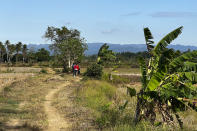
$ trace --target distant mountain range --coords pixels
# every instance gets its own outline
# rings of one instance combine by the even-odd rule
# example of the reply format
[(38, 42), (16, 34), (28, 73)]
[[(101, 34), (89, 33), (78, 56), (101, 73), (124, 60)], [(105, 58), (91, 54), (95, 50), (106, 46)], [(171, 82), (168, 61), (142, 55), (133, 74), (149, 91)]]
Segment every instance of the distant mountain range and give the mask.
[[(140, 52), (148, 50), (146, 49), (146, 45), (144, 44), (108, 44), (111, 50), (113, 50), (115, 52), (135, 52), (133, 53)], [(100, 47), (105, 43), (88, 43), (88, 49), (85, 53), (86, 55), (90, 55), (97, 54), (99, 49), (100, 49)], [(195, 46), (179, 45), (170, 45), (167, 47), (172, 48), (176, 50), (179, 50), (183, 52), (189, 50), (187, 49), (193, 50), (197, 50), (197, 47)], [(38, 44), (40, 45), (34, 44), (29, 44), (28, 47), (29, 49), (32, 48), (35, 50), (37, 50), (41, 48), (45, 48), (45, 49), (49, 50), (49, 44)]]

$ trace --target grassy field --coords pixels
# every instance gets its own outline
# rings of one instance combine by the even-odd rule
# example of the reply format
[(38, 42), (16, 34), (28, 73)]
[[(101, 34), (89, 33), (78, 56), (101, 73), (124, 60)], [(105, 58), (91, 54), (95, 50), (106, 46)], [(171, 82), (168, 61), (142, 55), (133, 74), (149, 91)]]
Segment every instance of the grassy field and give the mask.
[[(115, 72), (114, 73), (128, 74), (139, 74), (140, 73), (140, 69), (138, 68), (117, 68)], [(104, 68), (103, 72), (108, 73), (110, 73), (112, 70), (112, 68)], [(81, 72), (84, 73), (86, 70), (86, 68), (81, 68)]]
[[(155, 126), (148, 122), (142, 120), (141, 124), (140, 122), (135, 128), (133, 121), (135, 111), (136, 101), (136, 97), (129, 98), (131, 97), (127, 95), (127, 89), (120, 84), (121, 85), (117, 84), (116, 85), (108, 83), (104, 82), (106, 81), (101, 81), (89, 80), (88, 81), (81, 83), (81, 88), (76, 89), (76, 100), (80, 106), (88, 108), (90, 110), (91, 114), (94, 118), (93, 121), (97, 129), (111, 130), (116, 131), (123, 130), (121, 131), (142, 130), (146, 130), (150, 131), (154, 130), (158, 131), (173, 130), (180, 130), (178, 123), (171, 125)], [(197, 130), (197, 114), (195, 111), (189, 110), (188, 111), (181, 113), (182, 112), (179, 113), (184, 124), (184, 130)], [(133, 83), (131, 83), (123, 86), (128, 86), (135, 89), (139, 91), (141, 87), (141, 84), (137, 82)], [(128, 104), (125, 109), (121, 107), (124, 105), (125, 101), (128, 101)], [(161, 117), (162, 116), (158, 115), (157, 122), (161, 121)]]
[[(49, 90), (54, 88), (63, 82), (60, 76), (55, 75), (51, 74), (44, 74), (34, 73), (34, 75), (23, 77), (21, 77), (20, 73), (15, 73), (15, 77), (15, 81), (10, 81), (9, 85), (3, 86), (2, 85), (2, 90), (0, 94), (0, 126), (2, 130), (7, 129), (17, 128), (19, 130), (25, 129), (32, 130), (38, 130), (45, 129), (48, 127), (48, 123), (47, 116), (44, 109), (45, 96), (47, 95)], [(8, 73), (7, 72), (5, 76), (1, 74), (1, 78), (6, 78), (10, 76), (14, 76), (13, 74)]]
[(0, 73), (39, 73), (41, 69), (42, 68), (38, 68), (26, 67), (0, 67)]
[[(112, 81), (107, 80), (109, 76), (104, 76), (103, 80), (83, 80), (81, 76), (79, 77), (73, 78), (71, 74), (61, 74), (56, 68), (54, 72), (51, 68), (20, 68), (16, 67), (10, 73), (7, 68), (3, 68), (0, 74), (0, 125), (0, 129), (5, 130), (14, 130), (12, 129), (21, 130), (49, 130), (50, 124), (50, 116), (46, 109), (46, 103), (50, 104), (49, 108), (54, 108), (53, 111), (58, 117), (62, 118), (61, 121), (65, 121), (68, 126), (68, 130), (99, 130), (128, 131), (137, 130), (135, 131), (145, 130), (149, 131), (154, 130), (179, 130), (178, 125), (171, 126), (167, 125), (159, 126), (154, 126), (144, 120), (135, 127), (133, 123), (133, 119), (135, 111), (136, 101), (136, 97), (131, 98), (127, 93), (127, 87), (135, 88), (138, 92), (141, 87), (139, 76), (118, 76), (114, 75)], [(185, 130), (197, 130), (197, 113), (190, 110), (180, 114), (181, 117), (184, 123)], [(139, 73), (139, 69), (130, 69), (129, 73)], [(50, 93), (54, 93), (53, 98), (47, 99), (46, 98)], [(126, 69), (118, 69), (124, 73), (128, 70)], [(123, 108), (126, 101), (128, 101), (127, 107)], [(59, 122), (54, 124), (58, 125)], [(158, 122), (160, 119), (158, 116)], [(50, 92), (55, 91), (57, 92)]]

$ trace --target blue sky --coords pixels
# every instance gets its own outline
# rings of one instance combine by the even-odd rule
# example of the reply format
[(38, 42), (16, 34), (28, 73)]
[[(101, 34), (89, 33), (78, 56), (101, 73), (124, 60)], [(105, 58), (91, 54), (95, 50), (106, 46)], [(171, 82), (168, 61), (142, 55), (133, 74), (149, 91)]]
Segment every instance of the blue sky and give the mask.
[(138, 44), (144, 43), (143, 28), (148, 27), (151, 29), (152, 33), (157, 41), (174, 29), (182, 25), (184, 28), (182, 35), (173, 43), (188, 45), (197, 45), (197, 0), (0, 0), (0, 41), (4, 41), (8, 39), (13, 43), (20, 41), (28, 44), (33, 43), (40, 44), (49, 42), (42, 38), (47, 26), (54, 26), (58, 27), (65, 26), (69, 28), (75, 28), (81, 31), (82, 36), (89, 42), (102, 42), (122, 44)]

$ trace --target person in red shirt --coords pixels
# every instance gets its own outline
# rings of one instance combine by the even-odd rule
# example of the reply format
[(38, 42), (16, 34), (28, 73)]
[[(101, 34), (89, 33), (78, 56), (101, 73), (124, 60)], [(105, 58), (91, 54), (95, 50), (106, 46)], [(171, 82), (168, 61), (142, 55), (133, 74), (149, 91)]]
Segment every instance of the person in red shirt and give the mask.
[(79, 65), (77, 64), (75, 65), (74, 66), (74, 77), (79, 74)]

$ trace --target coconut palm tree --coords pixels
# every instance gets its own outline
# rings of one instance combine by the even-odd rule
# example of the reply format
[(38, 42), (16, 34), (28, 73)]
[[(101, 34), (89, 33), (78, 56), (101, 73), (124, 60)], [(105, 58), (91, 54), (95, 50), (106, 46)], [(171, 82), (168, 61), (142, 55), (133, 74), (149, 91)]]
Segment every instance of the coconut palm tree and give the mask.
[(3, 43), (1, 41), (0, 43), (0, 63), (3, 62), (3, 58), (6, 53), (6, 49)]
[(18, 57), (20, 50), (21, 52), (22, 47), (22, 43), (20, 42), (19, 41), (16, 45), (16, 62), (18, 62)]
[(23, 64), (25, 62), (27, 55), (27, 49), (28, 51), (27, 46), (25, 43), (22, 48), (23, 61)]
[(9, 40), (6, 40), (5, 45), (7, 58), (7, 63), (9, 60), (9, 51), (10, 53), (9, 48), (10, 43), (11, 44)]
[(8, 52), (9, 60), (8, 62), (11, 63), (13, 61), (11, 61), (13, 57), (16, 50), (16, 46), (14, 44), (10, 44), (11, 45), (8, 45), (9, 54)]

